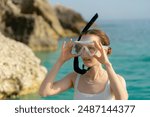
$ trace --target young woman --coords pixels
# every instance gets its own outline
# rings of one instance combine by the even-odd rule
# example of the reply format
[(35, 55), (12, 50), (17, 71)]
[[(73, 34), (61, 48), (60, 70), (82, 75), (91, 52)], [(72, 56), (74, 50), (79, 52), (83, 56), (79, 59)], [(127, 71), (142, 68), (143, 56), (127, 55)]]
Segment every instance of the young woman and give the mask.
[[(68, 43), (63, 43), (62, 48), (62, 50), (60, 56), (42, 83), (39, 92), (40, 95), (45, 97), (46, 96), (55, 95), (68, 89), (73, 87), (74, 89), (74, 99), (85, 100), (110, 100), (114, 99), (119, 100), (123, 100), (128, 99), (128, 94), (126, 88), (126, 83), (123, 77), (116, 73), (113, 68), (111, 63), (108, 58), (108, 55), (112, 54), (111, 53), (111, 49), (109, 46), (110, 44), (108, 36), (102, 31), (100, 30), (91, 29), (93, 30), (89, 30), (83, 34), (80, 41), (77, 49), (80, 51), (80, 54), (72, 54), (71, 52), (74, 44), (71, 39)], [(75, 72), (73, 72), (65, 76), (65, 77), (58, 81), (54, 82), (54, 80), (61, 66), (67, 61), (72, 58), (77, 56), (81, 57), (84, 64), (86, 66), (90, 68), (85, 74), (81, 75)], [(92, 44), (86, 44), (83, 42), (85, 42), (89, 41), (94, 43)], [(108, 48), (103, 48), (106, 47)]]

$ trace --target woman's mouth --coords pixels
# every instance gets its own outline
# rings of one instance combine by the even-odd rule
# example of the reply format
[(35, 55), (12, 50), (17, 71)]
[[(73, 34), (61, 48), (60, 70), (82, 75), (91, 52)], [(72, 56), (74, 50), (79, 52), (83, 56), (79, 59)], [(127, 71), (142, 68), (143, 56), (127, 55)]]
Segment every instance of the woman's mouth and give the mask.
[(87, 58), (83, 58), (84, 63), (85, 62), (89, 62), (87, 63), (91, 62), (91, 59)]

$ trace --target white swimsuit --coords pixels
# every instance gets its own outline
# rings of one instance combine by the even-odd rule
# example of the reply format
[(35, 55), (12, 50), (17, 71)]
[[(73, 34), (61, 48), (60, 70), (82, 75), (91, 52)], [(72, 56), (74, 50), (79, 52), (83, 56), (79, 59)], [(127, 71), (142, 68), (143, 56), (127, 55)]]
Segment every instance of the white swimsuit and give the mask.
[(96, 94), (92, 94), (80, 92), (78, 89), (78, 85), (80, 77), (80, 75), (77, 75), (76, 81), (75, 81), (74, 96), (74, 100), (112, 100), (113, 99), (110, 91), (110, 82), (108, 81), (105, 87), (104, 91), (101, 92)]

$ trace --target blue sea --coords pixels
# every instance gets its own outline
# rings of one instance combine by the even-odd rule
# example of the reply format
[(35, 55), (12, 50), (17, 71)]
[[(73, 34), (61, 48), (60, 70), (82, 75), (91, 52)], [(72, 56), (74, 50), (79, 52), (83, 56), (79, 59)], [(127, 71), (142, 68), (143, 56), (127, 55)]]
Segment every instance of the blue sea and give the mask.
[[(126, 81), (127, 88), (129, 95), (129, 100), (150, 100), (150, 20), (107, 20), (99, 22), (98, 22), (96, 27), (106, 32), (110, 39), (112, 49), (113, 49), (112, 55), (109, 58), (116, 72), (124, 77)], [(58, 50), (54, 52), (36, 52), (36, 54), (41, 60), (43, 65), (49, 70), (51, 69), (53, 65), (56, 61), (59, 56), (62, 42), (69, 39), (65, 38), (67, 39), (60, 39), (59, 43)], [(38, 94), (33, 94), (25, 96), (24, 96), (20, 99), (35, 99), (56, 100), (72, 100), (73, 98), (73, 94), (74, 90), (72, 89), (67, 90), (67, 91), (55, 96), (50, 96), (45, 98), (41, 98)], [(72, 71), (73, 71), (73, 61), (71, 60), (67, 62), (61, 67), (61, 68), (56, 78), (56, 80), (58, 80), (62, 78), (68, 73)]]

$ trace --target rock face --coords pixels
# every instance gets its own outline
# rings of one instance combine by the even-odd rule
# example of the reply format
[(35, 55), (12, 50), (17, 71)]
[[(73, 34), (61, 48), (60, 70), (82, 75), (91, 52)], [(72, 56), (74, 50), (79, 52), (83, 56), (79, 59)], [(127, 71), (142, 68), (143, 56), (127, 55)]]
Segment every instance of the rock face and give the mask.
[(34, 92), (38, 90), (42, 80), (44, 79), (47, 72), (45, 68), (40, 65), (40, 61), (34, 54), (30, 48), (23, 44), (10, 39), (5, 37), (0, 33), (0, 99), (3, 99), (8, 98), (14, 96), (18, 96), (23, 95)]
[(0, 27), (0, 31), (7, 37), (9, 37), (16, 40), (24, 43), (31, 47), (34, 50), (56, 50), (57, 46), (57, 39), (61, 37), (73, 36), (78, 34), (83, 25), (85, 25), (85, 21), (83, 19), (78, 13), (74, 12), (71, 10), (59, 5), (55, 9), (49, 4), (47, 0), (0, 0), (0, 23), (1, 23)]
[[(61, 37), (75, 36), (75, 35), (79, 34), (80, 30), (86, 23), (83, 19), (80, 14), (77, 13), (70, 9), (64, 7), (60, 5), (54, 8), (49, 4), (47, 0), (0, 0), (0, 99), (5, 99), (10, 97), (23, 95), (31, 93), (37, 91), (41, 82), (45, 77), (46, 73), (46, 69), (40, 65), (40, 60), (34, 55), (32, 51), (33, 50), (44, 51), (51, 51), (56, 50), (57, 46), (58, 39)], [(33, 49), (31, 49), (29, 47)]]
[[(81, 15), (78, 13), (69, 8), (67, 8), (63, 6), (60, 4), (59, 4), (54, 7), (55, 9), (56, 14), (62, 26), (66, 31), (70, 31), (70, 29), (73, 33), (77, 34), (81, 33), (80, 32), (81, 27), (83, 27), (85, 26), (85, 22)], [(68, 34), (69, 36), (69, 33)]]

